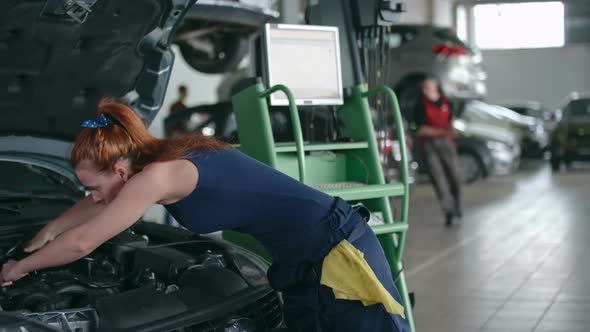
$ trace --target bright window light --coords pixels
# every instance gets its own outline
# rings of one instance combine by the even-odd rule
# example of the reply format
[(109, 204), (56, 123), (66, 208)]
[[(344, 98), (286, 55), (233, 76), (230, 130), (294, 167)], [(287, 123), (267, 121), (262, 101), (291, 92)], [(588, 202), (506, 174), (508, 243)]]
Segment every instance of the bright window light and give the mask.
[(456, 15), (456, 29), (457, 35), (462, 41), (466, 41), (468, 40), (468, 36), (467, 17), (468, 17), (466, 8), (462, 5), (457, 6)]
[(564, 6), (562, 2), (528, 2), (530, 3), (492, 4), (482, 4), (474, 6), (474, 24), (475, 40), (480, 49), (532, 48), (553, 47), (562, 47), (564, 43)]

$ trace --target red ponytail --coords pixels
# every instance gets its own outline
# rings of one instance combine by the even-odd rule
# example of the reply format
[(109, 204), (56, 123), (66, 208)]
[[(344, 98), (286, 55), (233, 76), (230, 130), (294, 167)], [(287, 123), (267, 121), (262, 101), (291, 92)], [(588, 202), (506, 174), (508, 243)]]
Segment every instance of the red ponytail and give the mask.
[(113, 169), (116, 162), (122, 158), (128, 158), (136, 172), (142, 170), (147, 164), (158, 161), (168, 161), (181, 158), (184, 152), (200, 149), (205, 150), (217, 150), (227, 148), (226, 144), (212, 138), (197, 134), (171, 139), (160, 140), (150, 135), (139, 116), (126, 105), (105, 98), (98, 106), (98, 115), (104, 114), (111, 123), (105, 127), (91, 128), (84, 128), (75, 141), (71, 155), (71, 163), (75, 168), (83, 159), (91, 160), (101, 171)]

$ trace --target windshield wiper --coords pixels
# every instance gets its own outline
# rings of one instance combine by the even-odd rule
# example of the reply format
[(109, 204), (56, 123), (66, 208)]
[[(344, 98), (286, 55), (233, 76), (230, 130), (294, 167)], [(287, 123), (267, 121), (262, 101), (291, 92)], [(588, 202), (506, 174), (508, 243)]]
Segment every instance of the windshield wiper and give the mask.
[(57, 200), (64, 200), (76, 203), (82, 197), (77, 197), (73, 195), (66, 194), (60, 193), (39, 193), (25, 192), (6, 190), (0, 190), (0, 201), (5, 200), (21, 199), (24, 200), (38, 199)]

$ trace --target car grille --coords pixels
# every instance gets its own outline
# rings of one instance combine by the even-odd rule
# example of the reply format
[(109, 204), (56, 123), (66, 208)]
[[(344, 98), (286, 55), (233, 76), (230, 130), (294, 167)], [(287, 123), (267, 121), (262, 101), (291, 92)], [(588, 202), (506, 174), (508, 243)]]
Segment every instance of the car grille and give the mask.
[(579, 136), (575, 138), (577, 143), (577, 148), (587, 149), (590, 148), (590, 136)]
[(271, 292), (255, 302), (251, 303), (234, 313), (223, 318), (210, 320), (183, 328), (181, 331), (186, 332), (219, 332), (224, 331), (224, 328), (229, 319), (233, 317), (239, 317), (248, 318), (255, 322), (258, 331), (263, 332), (270, 331), (278, 326), (282, 320), (282, 313), (279, 298), (275, 292)]

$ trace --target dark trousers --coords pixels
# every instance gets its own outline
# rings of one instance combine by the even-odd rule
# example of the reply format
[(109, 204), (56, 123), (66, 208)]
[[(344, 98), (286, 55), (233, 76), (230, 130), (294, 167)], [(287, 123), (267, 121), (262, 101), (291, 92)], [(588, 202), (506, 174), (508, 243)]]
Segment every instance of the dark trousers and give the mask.
[(462, 209), (461, 202), (461, 179), (459, 170), (457, 150), (455, 144), (446, 139), (427, 139), (422, 142), (424, 156), (429, 176), (434, 186), (444, 213), (460, 214)]
[[(381, 304), (365, 306), (359, 301), (335, 299), (332, 289), (320, 284), (322, 265), (322, 260), (316, 261), (304, 261), (296, 266), (292, 266), (293, 270), (289, 272), (287, 267), (275, 267), (275, 273), (269, 273), (271, 284), (275, 284), (282, 292), (284, 303), (283, 312), (288, 331), (315, 332), (341, 331), (360, 332), (369, 331), (392, 332), (409, 332), (408, 321), (397, 315), (390, 315)], [(343, 219), (350, 217), (346, 213), (334, 213), (325, 224), (332, 229), (332, 235), (326, 240), (332, 243), (338, 243), (343, 239), (348, 239), (354, 247), (363, 252), (365, 259), (383, 285), (398, 303), (403, 304), (399, 293), (395, 285), (389, 265), (386, 259), (382, 248), (374, 232), (357, 215), (353, 218)], [(297, 280), (292, 279), (297, 275), (302, 276)], [(296, 273), (304, 270), (304, 273)]]

